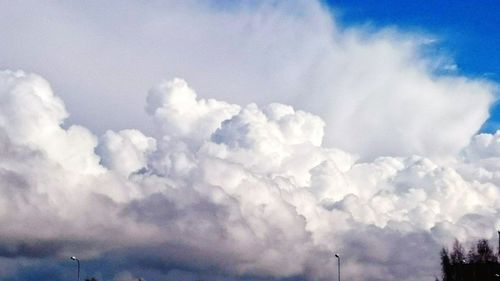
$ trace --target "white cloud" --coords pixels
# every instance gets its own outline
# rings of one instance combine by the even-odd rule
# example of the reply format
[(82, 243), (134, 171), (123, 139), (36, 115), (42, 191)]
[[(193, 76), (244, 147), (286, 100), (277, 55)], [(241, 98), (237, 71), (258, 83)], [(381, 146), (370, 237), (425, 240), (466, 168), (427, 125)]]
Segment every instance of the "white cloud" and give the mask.
[(100, 146), (97, 148), (97, 152), (102, 158), (102, 164), (128, 177), (131, 173), (137, 172), (146, 167), (147, 156), (156, 150), (156, 139), (149, 137), (147, 137), (138, 130), (129, 130), (131, 129), (118, 132), (108, 131), (103, 135)]
[(210, 136), (218, 127), (222, 121), (228, 119), (239, 111), (239, 106), (217, 101), (212, 99), (204, 100), (205, 99), (196, 100), (196, 93), (190, 88), (184, 80), (176, 78), (172, 81), (161, 83), (150, 90), (147, 99), (146, 111), (153, 116), (164, 134), (175, 137), (181, 137), (190, 142), (195, 141), (199, 139), (203, 140)]
[[(438, 274), (438, 247), (456, 237), (460, 239), (491, 238), (500, 225), (500, 175), (498, 143), (500, 133), (474, 135), (486, 119), (496, 86), (489, 82), (457, 76), (439, 76), (433, 73), (444, 66), (421, 54), (419, 47), (426, 41), (400, 31), (384, 30), (370, 34), (359, 28), (341, 29), (317, 2), (299, 1), (218, 6), (213, 2), (192, 1), (180, 3), (92, 3), (69, 6), (59, 3), (0, 4), (0, 26), (16, 25), (16, 29), (0, 28), (5, 44), (0, 44), (0, 62), (9, 66), (33, 69), (48, 77), (75, 117), (71, 120), (65, 106), (46, 80), (32, 73), (0, 71), (0, 256), (10, 259), (68, 256), (78, 252), (84, 260), (109, 258), (117, 267), (117, 280), (130, 278), (151, 270), (170, 277), (208, 275), (230, 279), (294, 277), (319, 280), (329, 279), (335, 272), (334, 252), (340, 252), (348, 279), (421, 280)], [(143, 96), (150, 84), (179, 75), (189, 78), (200, 91), (195, 91), (183, 79), (163, 80)], [(13, 270), (0, 270), (1, 277), (14, 275)], [(32, 13), (29, 21), (23, 15), (27, 5)], [(180, 270), (178, 275), (167, 273), (172, 269)], [(66, 123), (84, 123), (85, 127)]]
[[(108, 131), (99, 140), (85, 128), (78, 129), (79, 135), (72, 135), (73, 126), (65, 130), (61, 125), (67, 115), (62, 101), (54, 95), (45, 80), (33, 74), (5, 71), (0, 74), (2, 110), (2, 131), (0, 171), (1, 210), (0, 253), (5, 257), (28, 257), (65, 256), (78, 252), (84, 260), (104, 255), (113, 260), (113, 252), (161, 273), (177, 267), (199, 274), (221, 274), (227, 277), (251, 276), (257, 278), (302, 276), (308, 279), (326, 279), (334, 273), (335, 261), (330, 254), (339, 251), (344, 258), (345, 274), (353, 280), (363, 280), (371, 276), (393, 280), (413, 280), (401, 267), (412, 268), (411, 277), (426, 278), (438, 272), (437, 254), (432, 258), (432, 253), (455, 236), (463, 240), (493, 236), (495, 227), (500, 226), (498, 218), (500, 202), (498, 181), (477, 176), (476, 170), (486, 169), (491, 173), (498, 173), (498, 167), (485, 165), (483, 161), (496, 156), (496, 135), (477, 135), (464, 151), (465, 160), (449, 166), (442, 166), (425, 157), (381, 157), (369, 162), (356, 161), (356, 157), (346, 152), (320, 146), (324, 123), (319, 117), (281, 104), (273, 104), (261, 108), (254, 104), (242, 108), (225, 102), (201, 99), (180, 79), (154, 86), (149, 97), (158, 126), (163, 129), (154, 139), (137, 130)], [(413, 253), (429, 256), (429, 260), (415, 261)], [(181, 131), (175, 124), (186, 119)]]
[[(0, 64), (34, 71), (49, 79), (67, 103), (72, 115), (69, 122), (83, 124), (101, 134), (109, 129), (119, 130), (132, 127), (153, 135), (154, 130), (141, 108), (144, 103), (143, 94), (149, 86), (167, 77), (183, 76), (201, 90), (207, 102), (213, 98), (243, 105), (250, 103), (263, 105), (275, 102), (284, 103), (320, 116), (326, 122), (325, 143), (371, 159), (380, 156), (402, 156), (417, 154), (436, 159), (451, 157), (467, 144), (470, 136), (477, 132), (488, 116), (488, 107), (493, 100), (494, 86), (485, 81), (473, 80), (458, 76), (440, 76), (435, 74), (450, 64), (450, 59), (441, 57), (426, 57), (420, 50), (431, 47), (428, 42), (434, 35), (409, 34), (391, 29), (381, 30), (339, 27), (328, 11), (315, 1), (295, 1), (221, 4), (217, 1), (192, 1), (156, 3), (139, 3), (131, 1), (110, 2), (104, 6), (99, 2), (42, 4), (37, 1), (3, 4), (0, 25), (17, 27), (0, 29), (0, 35), (5, 43), (0, 46)], [(28, 19), (23, 11), (27, 9), (31, 11)], [(178, 123), (177, 131), (184, 125)], [(117, 108), (110, 114), (103, 114)]]

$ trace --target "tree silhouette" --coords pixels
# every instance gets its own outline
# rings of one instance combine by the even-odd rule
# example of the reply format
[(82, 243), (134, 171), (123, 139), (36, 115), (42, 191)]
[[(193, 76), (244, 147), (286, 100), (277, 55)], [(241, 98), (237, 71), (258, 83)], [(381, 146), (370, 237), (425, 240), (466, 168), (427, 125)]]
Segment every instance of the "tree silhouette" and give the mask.
[(478, 259), (480, 263), (493, 263), (497, 262), (497, 258), (489, 245), (488, 241), (485, 239), (483, 239), (478, 241), (477, 245), (477, 249)]
[(448, 253), (447, 249), (443, 247), (440, 253), (441, 257), (442, 275), (442, 280), (445, 281), (450, 281), (452, 280), (451, 277), (452, 276), (450, 259)]
[(470, 250), (468, 254), (468, 262), (471, 263), (495, 263), (497, 262), (497, 258), (489, 245), (488, 241), (486, 239), (482, 239), (477, 242), (477, 243), (475, 247), (473, 246)]
[(500, 280), (500, 263), (498, 263), (499, 257), (497, 257), (486, 239), (477, 240), (477, 243), (471, 247), (466, 258), (465, 256), (463, 247), (458, 240), (454, 241), (451, 253), (450, 254), (446, 248), (442, 248), (440, 253), (442, 272), (442, 281), (496, 281)]
[(450, 256), (451, 264), (461, 264), (465, 263), (465, 256), (464, 249), (460, 242), (456, 239), (454, 240), (452, 252), (451, 251)]

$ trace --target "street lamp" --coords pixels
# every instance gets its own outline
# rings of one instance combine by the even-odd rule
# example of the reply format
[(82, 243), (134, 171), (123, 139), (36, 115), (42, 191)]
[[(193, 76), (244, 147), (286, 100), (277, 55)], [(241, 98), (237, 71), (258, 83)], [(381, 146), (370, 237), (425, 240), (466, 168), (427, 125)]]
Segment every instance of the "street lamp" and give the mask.
[(340, 256), (339, 254), (335, 254), (335, 256), (338, 260), (338, 281), (340, 281)]
[(73, 260), (77, 261), (77, 281), (81, 280), (80, 279), (80, 263), (79, 259), (74, 256), (70, 257), (71, 260)]

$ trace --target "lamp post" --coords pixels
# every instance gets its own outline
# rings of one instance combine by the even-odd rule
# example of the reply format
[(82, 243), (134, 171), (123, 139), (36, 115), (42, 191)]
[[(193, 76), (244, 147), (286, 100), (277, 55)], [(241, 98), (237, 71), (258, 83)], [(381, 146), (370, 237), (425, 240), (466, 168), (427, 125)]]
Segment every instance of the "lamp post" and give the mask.
[(338, 260), (338, 281), (340, 281), (340, 256), (339, 254), (335, 254), (335, 256)]
[(500, 230), (496, 231), (498, 232), (498, 246), (499, 244), (498, 253), (499, 257), (500, 255)]
[(80, 263), (79, 259), (74, 256), (70, 257), (71, 260), (77, 261), (77, 281), (81, 280), (80, 279)]

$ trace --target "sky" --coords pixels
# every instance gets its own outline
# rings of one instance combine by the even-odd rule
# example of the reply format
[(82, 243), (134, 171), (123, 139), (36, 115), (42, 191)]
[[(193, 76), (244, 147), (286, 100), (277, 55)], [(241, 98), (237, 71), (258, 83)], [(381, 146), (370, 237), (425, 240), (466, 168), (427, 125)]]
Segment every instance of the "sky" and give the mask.
[[(443, 2), (427, 1), (423, 3), (403, 1), (372, 1), (340, 0), (332, 1), (324, 1), (344, 26), (359, 25), (369, 25), (374, 28), (388, 26), (406, 30), (430, 33), (438, 37), (439, 46), (430, 51), (437, 52), (443, 52), (451, 55), (459, 73), (480, 77), (500, 82), (499, 71), (500, 53), (495, 51), (500, 42), (499, 20), (500, 6), (496, 0), (476, 1), (447, 1)], [(482, 132), (494, 132), (499, 129), (500, 111), (500, 106), (497, 102), (490, 110), (491, 116), (481, 129)]]
[(0, 208), (0, 280), (70, 280), (75, 277), (76, 263), (68, 258), (76, 255), (81, 261), (83, 278), (119, 281), (138, 280), (334, 280), (337, 275), (335, 252), (341, 255), (343, 276), (351, 280), (434, 280), (439, 274), (439, 249), (458, 239), (467, 247), (482, 237), (496, 245), (496, 230), (500, 228), (500, 138), (498, 108), (498, 22), (495, 2), (472, 5), (463, 1), (442, 6), (360, 1), (130, 1), (0, 2)]

